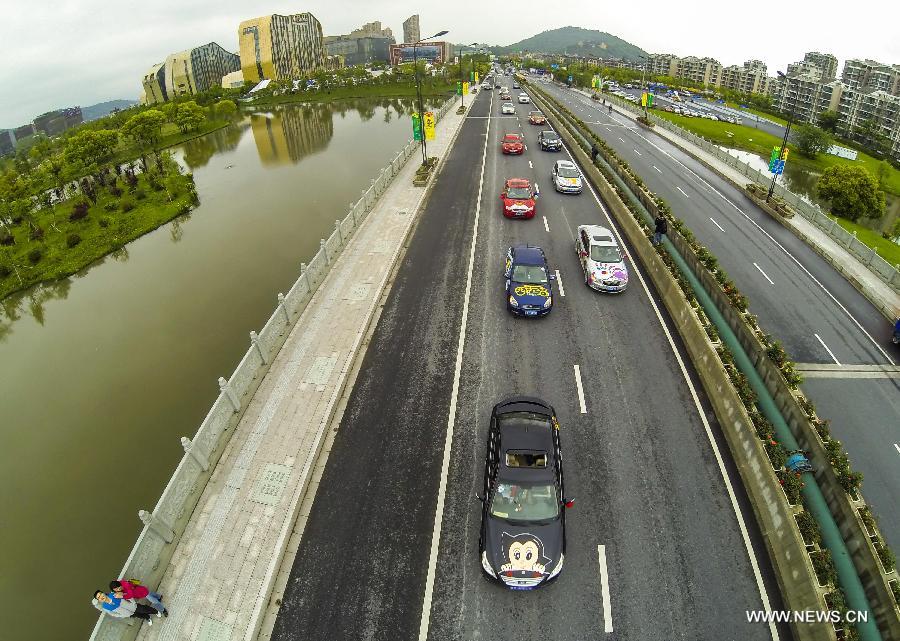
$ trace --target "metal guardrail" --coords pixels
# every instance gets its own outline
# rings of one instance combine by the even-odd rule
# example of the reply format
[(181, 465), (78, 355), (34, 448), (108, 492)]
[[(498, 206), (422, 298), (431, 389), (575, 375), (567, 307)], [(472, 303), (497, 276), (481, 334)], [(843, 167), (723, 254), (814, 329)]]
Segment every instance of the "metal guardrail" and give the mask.
[[(220, 393), (192, 439), (182, 437), (181, 442), (185, 452), (152, 512), (140, 511), (139, 516), (144, 526), (119, 576), (137, 577), (146, 585), (155, 587), (159, 584), (180, 539), (215, 467), (252, 397), (303, 311), (356, 230), (421, 143), (410, 140), (362, 193), (343, 220), (337, 220), (329, 237), (320, 241), (320, 249), (308, 264), (301, 263), (300, 275), (286, 295), (279, 293), (275, 310), (259, 333), (250, 331), (250, 346), (229, 379), (219, 378)], [(116, 619), (101, 614), (90, 637), (90, 641), (127, 641), (135, 638), (140, 627), (133, 619)], [(443, 103), (436, 116), (439, 121), (455, 104), (455, 97)]]
[[(785, 200), (795, 211), (825, 232), (836, 242), (845, 248), (875, 275), (881, 280), (895, 290), (900, 292), (900, 270), (880, 256), (876, 250), (859, 241), (855, 234), (847, 231), (817, 205), (810, 203), (776, 182), (774, 193)], [(771, 176), (753, 168), (747, 163), (723, 150), (717, 145), (667, 120), (650, 113), (651, 122), (685, 139), (738, 171), (752, 182), (768, 189), (771, 182)], [(643, 109), (619, 98), (611, 96), (619, 107), (641, 116)]]

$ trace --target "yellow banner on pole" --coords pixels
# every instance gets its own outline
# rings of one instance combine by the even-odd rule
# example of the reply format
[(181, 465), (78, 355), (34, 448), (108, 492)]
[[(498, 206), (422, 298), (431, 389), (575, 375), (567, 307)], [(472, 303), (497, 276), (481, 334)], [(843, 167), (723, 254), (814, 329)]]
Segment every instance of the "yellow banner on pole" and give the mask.
[(435, 136), (435, 127), (436, 121), (434, 113), (430, 111), (425, 112), (423, 120), (424, 124), (425, 140), (433, 140)]
[(476, 85), (479, 81), (479, 73), (477, 72), (475, 72), (474, 76)]
[(463, 82), (463, 92), (464, 94), (468, 94), (469, 92), (470, 83), (467, 81), (465, 82)]

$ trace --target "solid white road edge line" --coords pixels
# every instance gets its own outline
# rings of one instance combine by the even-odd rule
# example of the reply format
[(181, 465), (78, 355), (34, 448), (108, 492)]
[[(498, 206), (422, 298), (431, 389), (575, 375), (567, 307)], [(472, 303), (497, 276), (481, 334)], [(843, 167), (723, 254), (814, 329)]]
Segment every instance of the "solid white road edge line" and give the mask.
[[(483, 190), (488, 140), (491, 120), (488, 120), (483, 152), (481, 173), (468, 264), (462, 316), (458, 339), (453, 382), (451, 393), (446, 435), (436, 507), (435, 519), (426, 578), (418, 641), (427, 641), (429, 627), (437, 560), (441, 535), (443, 514), (454, 428), (466, 332), (477, 240), (478, 227)], [(493, 94), (491, 94), (490, 110), (493, 102)]]
[(556, 280), (557, 278), (557, 284), (559, 288), (561, 297), (565, 297), (565, 294), (563, 285), (561, 277), (559, 270), (555, 270)]
[(543, 216), (543, 220), (545, 228), (545, 229), (548, 233), (550, 232), (549, 227), (548, 221), (546, 217), (547, 216)]
[(604, 632), (609, 633), (613, 632), (611, 609), (611, 603), (608, 576), (608, 571), (605, 547), (604, 545), (598, 545), (598, 559), (600, 571), (600, 579), (604, 625)]
[(580, 413), (585, 414), (587, 413), (585, 400), (579, 365), (575, 364), (574, 369), (575, 379), (580, 409)]
[(716, 227), (717, 227), (723, 232), (725, 232), (724, 228), (720, 225), (711, 217), (710, 218), (710, 219)]
[[(759, 564), (754, 553), (741, 509), (737, 502), (733, 487), (725, 469), (723, 458), (716, 442), (695, 388), (689, 376), (683, 360), (677, 349), (672, 336), (652, 295), (641, 271), (633, 261), (635, 273), (641, 284), (650, 304), (665, 335), (688, 388), (712, 449), (736, 518), (743, 541), (760, 595), (763, 608), (767, 613), (771, 611), (770, 601), (760, 573)], [(627, 250), (617, 226), (613, 222), (590, 182), (585, 181), (599, 207), (606, 217), (611, 229), (616, 235), (621, 246)], [(769, 621), (769, 627), (772, 641), (780, 641), (780, 637), (774, 621)], [(575, 162), (568, 147), (563, 145), (571, 160)]]
[(751, 263), (756, 267), (756, 268), (770, 284), (774, 285), (774, 283), (756, 262)]
[(835, 356), (818, 334), (814, 333), (815, 337), (829, 354), (836, 364), (840, 366), (841, 364)]

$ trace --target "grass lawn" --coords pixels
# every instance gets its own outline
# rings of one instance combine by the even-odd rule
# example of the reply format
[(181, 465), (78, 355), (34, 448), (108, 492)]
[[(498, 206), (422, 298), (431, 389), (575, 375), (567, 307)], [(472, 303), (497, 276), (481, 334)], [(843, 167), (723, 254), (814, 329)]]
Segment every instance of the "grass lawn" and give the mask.
[[(15, 292), (40, 282), (55, 280), (74, 274), (98, 259), (121, 248), (128, 242), (156, 228), (190, 209), (193, 198), (190, 193), (191, 177), (173, 173), (162, 180), (176, 195), (170, 203), (165, 189), (157, 191), (149, 186), (146, 175), (139, 175), (136, 193), (131, 195), (121, 179), (118, 186), (125, 192), (117, 198), (101, 187), (97, 204), (92, 204), (87, 217), (76, 221), (68, 220), (74, 206), (72, 200), (35, 212), (35, 224), (45, 231), (43, 240), (35, 241), (29, 240), (29, 226), (25, 221), (11, 228), (16, 243), (11, 246), (0, 246), (0, 300)], [(66, 239), (73, 233), (81, 237), (81, 242), (70, 248)], [(42, 254), (36, 262), (30, 259), (29, 252), (38, 248)], [(132, 202), (134, 208), (127, 212), (122, 209), (121, 202)], [(174, 161), (168, 161), (169, 170), (174, 167)], [(142, 199), (135, 197), (140, 193), (146, 196)]]
[(893, 265), (900, 264), (900, 246), (882, 237), (880, 233), (846, 219), (838, 217), (837, 221), (839, 225), (849, 232), (856, 232), (858, 240), (871, 248), (876, 249), (879, 255)]
[[(355, 98), (374, 98), (411, 97), (416, 95), (416, 89), (414, 84), (398, 84), (350, 86), (311, 92), (300, 92), (293, 94), (283, 94), (278, 96), (258, 99), (246, 104), (255, 105), (270, 105), (303, 102), (328, 102), (336, 100)], [(455, 90), (455, 85), (448, 84), (431, 86), (423, 84), (421, 88), (423, 96), (427, 97), (445, 95)]]
[[(747, 125), (737, 125), (700, 118), (690, 118), (662, 110), (655, 110), (655, 114), (676, 124), (719, 145), (750, 151), (768, 159), (773, 147), (781, 145), (781, 138)], [(814, 159), (805, 158), (798, 153), (795, 146), (789, 144), (790, 153), (788, 161), (820, 173), (829, 167), (840, 164), (862, 166), (869, 170), (877, 180), (879, 168), (882, 162), (860, 151), (856, 161), (821, 153)], [(889, 170), (882, 189), (886, 192), (895, 195), (900, 195), (900, 171), (889, 165)]]

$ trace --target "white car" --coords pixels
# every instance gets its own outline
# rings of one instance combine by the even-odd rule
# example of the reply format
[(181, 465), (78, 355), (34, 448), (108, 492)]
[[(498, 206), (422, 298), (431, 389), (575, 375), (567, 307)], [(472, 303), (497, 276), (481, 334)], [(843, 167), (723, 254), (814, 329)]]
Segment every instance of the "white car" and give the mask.
[(518, 95), (518, 102), (521, 103), (525, 104), (526, 103), (530, 103), (530, 99), (528, 95), (527, 94), (523, 92)]
[(492, 87), (491, 83), (488, 81), (486, 81), (481, 84), (481, 88), (484, 89), (491, 89)]
[(501, 109), (501, 114), (515, 114), (516, 110), (512, 102), (507, 102), (502, 104)]
[(582, 175), (575, 164), (571, 161), (567, 160), (559, 160), (554, 163), (551, 172), (551, 177), (554, 187), (557, 192), (578, 194), (583, 191)]
[(575, 244), (575, 248), (584, 273), (585, 283), (594, 290), (615, 293), (621, 293), (627, 288), (629, 274), (625, 262), (627, 255), (621, 250), (612, 233), (609, 229), (595, 225), (583, 225), (578, 227)]

